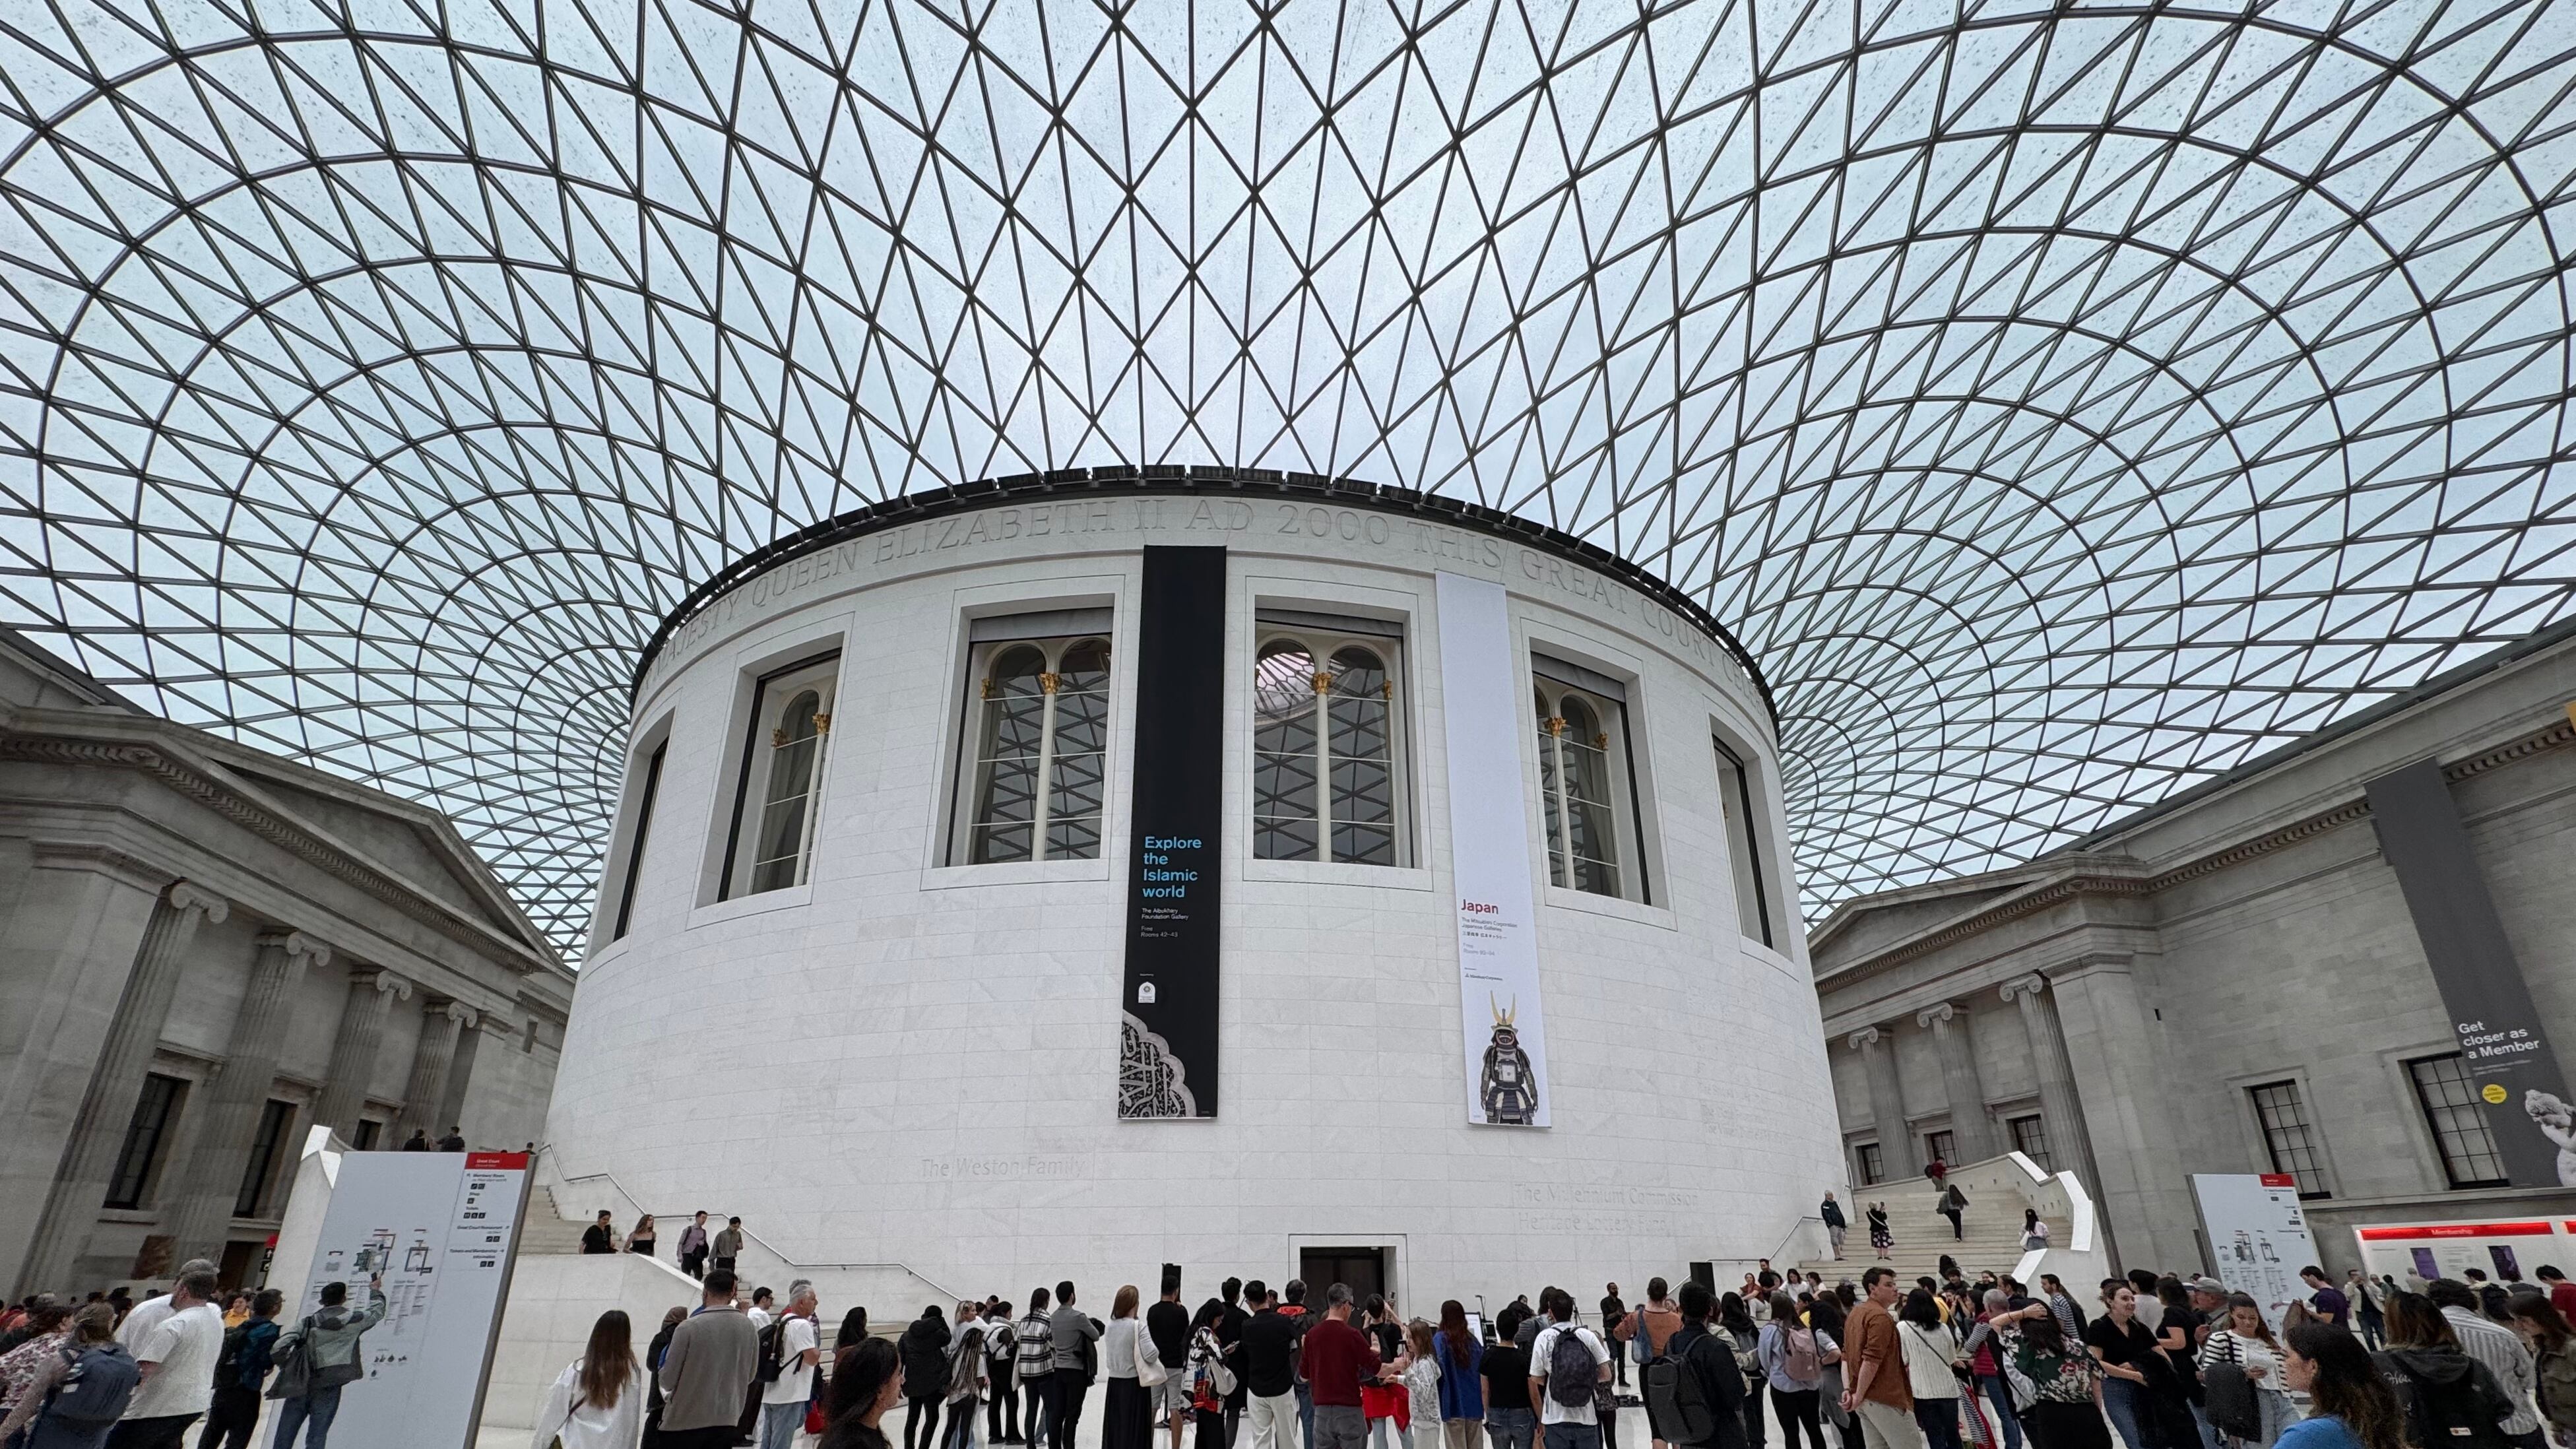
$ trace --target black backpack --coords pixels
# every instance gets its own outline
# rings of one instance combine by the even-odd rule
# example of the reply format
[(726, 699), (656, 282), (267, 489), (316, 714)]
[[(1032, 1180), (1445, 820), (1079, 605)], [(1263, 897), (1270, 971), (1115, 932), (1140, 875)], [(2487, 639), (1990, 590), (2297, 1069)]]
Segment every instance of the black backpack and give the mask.
[(1557, 1326), (1548, 1357), (1545, 1385), (1548, 1396), (1560, 1405), (1578, 1407), (1593, 1404), (1599, 1379), (1599, 1364), (1571, 1323)]
[(783, 1314), (764, 1327), (758, 1336), (757, 1381), (764, 1384), (776, 1383), (782, 1376), (784, 1369), (784, 1333), (789, 1319)]
[(1711, 1441), (1717, 1430), (1716, 1410), (1708, 1401), (1700, 1376), (1689, 1368), (1690, 1354), (1708, 1337), (1704, 1331), (1695, 1333), (1686, 1328), (1669, 1340), (1666, 1353), (1651, 1360), (1644, 1368), (1641, 1379), (1653, 1437), (1678, 1445), (1702, 1445)]
[(220, 1389), (239, 1382), (239, 1362), (253, 1320), (247, 1320), (226, 1330), (218, 1358), (212, 1373), (213, 1387)]
[(2510, 1411), (2509, 1404), (2500, 1404), (2501, 1395), (2486, 1389), (2484, 1375), (2476, 1368), (2448, 1380), (2438, 1380), (2415, 1373), (2400, 1358), (2383, 1357), (2387, 1377), (2403, 1408), (2411, 1439), (2423, 1449), (2507, 1449), (2511, 1442), (2501, 1429), (2501, 1421)]

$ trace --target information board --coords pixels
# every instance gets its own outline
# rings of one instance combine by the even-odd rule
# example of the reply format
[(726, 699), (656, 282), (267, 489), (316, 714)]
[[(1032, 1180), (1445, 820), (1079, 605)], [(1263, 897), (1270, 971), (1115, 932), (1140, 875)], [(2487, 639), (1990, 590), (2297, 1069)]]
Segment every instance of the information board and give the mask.
[(2194, 1174), (2190, 1180), (2217, 1277), (2230, 1289), (2247, 1293), (2262, 1305), (2266, 1319), (2277, 1332), (2288, 1304), (2308, 1298), (2310, 1291), (2299, 1276), (2300, 1270), (2319, 1261), (2299, 1198), (2295, 1176), (2288, 1174)]
[(368, 1305), (370, 1279), (380, 1279), (387, 1315), (360, 1340), (365, 1377), (343, 1389), (334, 1436), (375, 1449), (458, 1449), (473, 1442), (526, 1197), (528, 1157), (519, 1153), (353, 1152), (342, 1157), (307, 1280), (287, 1317), (297, 1321), (318, 1311), (324, 1285), (345, 1282), (352, 1311)]

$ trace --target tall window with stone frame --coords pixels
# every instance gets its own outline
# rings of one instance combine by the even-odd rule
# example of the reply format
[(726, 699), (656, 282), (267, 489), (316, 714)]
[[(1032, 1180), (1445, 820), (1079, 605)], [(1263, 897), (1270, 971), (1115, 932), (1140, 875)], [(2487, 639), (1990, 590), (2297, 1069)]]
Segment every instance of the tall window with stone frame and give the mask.
[(737, 773), (736, 808), (728, 835), (720, 900), (803, 885), (808, 880), (824, 781), (839, 663), (837, 652), (808, 658), (764, 676), (755, 683), (749, 727)]
[(2009, 1118), (2007, 1124), (2014, 1150), (2023, 1153), (2044, 1169), (2054, 1170), (2042, 1117), (2035, 1113)]
[(2492, 1134), (2486, 1114), (2460, 1053), (2455, 1052), (2410, 1060), (2405, 1063), (2429, 1129), (2437, 1146), (2449, 1185), (2453, 1190), (2505, 1186), (2511, 1181)]
[(1097, 859), (1101, 852), (1106, 793), (1110, 674), (1109, 610), (1095, 609), (977, 621), (970, 635), (969, 695), (962, 713), (965, 792), (952, 859), (970, 864)]
[(1885, 1180), (1885, 1165), (1881, 1147), (1876, 1143), (1865, 1143), (1857, 1146), (1856, 1151), (1861, 1185), (1875, 1185)]
[(1264, 610), (1259, 616), (1252, 689), (1253, 851), (1254, 858), (1397, 866), (1408, 864), (1398, 685), (1401, 643), (1397, 625), (1308, 613)]
[(129, 1210), (143, 1208), (171, 1129), (175, 1124), (187, 1084), (180, 1079), (156, 1073), (146, 1076), (111, 1175), (110, 1186), (103, 1205), (111, 1209)]
[(1535, 714), (1543, 819), (1551, 884), (1577, 891), (1644, 902), (1652, 900), (1638, 856), (1643, 818), (1638, 814), (1627, 731), (1624, 685), (1592, 671), (1541, 655), (1533, 656)]
[(271, 1099), (265, 1102), (233, 1209), (234, 1217), (254, 1218), (261, 1216), (266, 1206), (274, 1175), (295, 1110), (293, 1102)]
[(2297, 1080), (2285, 1080), (2252, 1086), (2248, 1090), (2262, 1130), (2272, 1172), (2294, 1175), (2301, 1199), (2327, 1198), (2331, 1195), (2325, 1183), (2320, 1147)]
[(1925, 1139), (1929, 1157), (1950, 1164), (1956, 1162), (1955, 1135), (1950, 1129), (1926, 1133)]
[(1776, 946), (1771, 903), (1771, 886), (1762, 851), (1761, 816), (1757, 813), (1750, 756), (1738, 752), (1723, 739), (1713, 736), (1719, 791), (1733, 876), (1740, 933), (1765, 945)]

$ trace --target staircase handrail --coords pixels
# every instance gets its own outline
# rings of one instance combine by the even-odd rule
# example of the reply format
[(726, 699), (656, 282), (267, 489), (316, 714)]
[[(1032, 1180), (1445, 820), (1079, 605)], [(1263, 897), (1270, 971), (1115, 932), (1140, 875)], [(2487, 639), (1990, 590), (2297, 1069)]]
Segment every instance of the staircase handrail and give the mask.
[[(952, 1300), (962, 1301), (957, 1294), (908, 1264), (898, 1261), (808, 1263), (791, 1257), (751, 1230), (742, 1228), (743, 1235), (792, 1269), (809, 1272), (881, 1269), (895, 1269), (909, 1274)], [(604, 1182), (638, 1215), (650, 1213), (658, 1219), (665, 1214), (650, 1210), (611, 1173), (605, 1171), (580, 1174), (559, 1172), (553, 1182), (568, 1187), (575, 1183)], [(540, 1144), (536, 1154), (552, 1160), (551, 1144)]]

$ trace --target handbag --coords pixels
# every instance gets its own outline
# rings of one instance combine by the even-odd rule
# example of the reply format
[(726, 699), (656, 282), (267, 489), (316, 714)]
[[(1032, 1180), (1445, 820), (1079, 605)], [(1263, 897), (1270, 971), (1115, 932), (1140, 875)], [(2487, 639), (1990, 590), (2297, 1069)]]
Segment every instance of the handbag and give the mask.
[(316, 1320), (309, 1315), (301, 1321), (299, 1332), (292, 1349), (284, 1359), (276, 1361), (277, 1374), (266, 1395), (268, 1399), (279, 1400), (309, 1397), (313, 1389), (314, 1368), (310, 1343)]
[(1168, 1380), (1170, 1372), (1160, 1359), (1159, 1352), (1141, 1319), (1135, 1321), (1135, 1355), (1137, 1366), (1137, 1380), (1141, 1388), (1158, 1388)]

